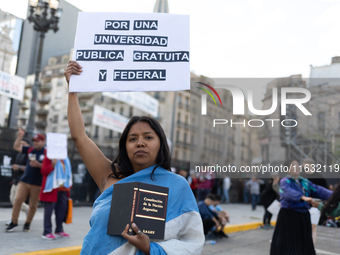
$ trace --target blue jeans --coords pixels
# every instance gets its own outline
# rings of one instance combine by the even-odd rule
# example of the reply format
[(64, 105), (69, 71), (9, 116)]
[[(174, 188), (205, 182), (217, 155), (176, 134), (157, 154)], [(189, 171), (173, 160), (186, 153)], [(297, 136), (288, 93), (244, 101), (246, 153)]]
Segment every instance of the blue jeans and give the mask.
[(228, 203), (230, 202), (229, 199), (229, 189), (223, 189), (223, 194), (224, 196), (222, 200), (223, 200)]
[(63, 221), (67, 212), (68, 206), (68, 201), (67, 192), (65, 191), (58, 191), (58, 198), (57, 202), (45, 202), (44, 215), (44, 230), (43, 235), (48, 235), (46, 234), (52, 233), (52, 227), (51, 218), (53, 210), (55, 211), (55, 215), (56, 225), (55, 233), (58, 233), (63, 232), (63, 226), (62, 228)]
[(245, 187), (243, 191), (243, 198), (245, 203), (248, 203), (249, 201), (249, 189)]
[(251, 200), (252, 204), (252, 209), (255, 210), (256, 209), (256, 205), (257, 205), (259, 201), (259, 197), (261, 197), (257, 194), (251, 194), (251, 196), (252, 202)]

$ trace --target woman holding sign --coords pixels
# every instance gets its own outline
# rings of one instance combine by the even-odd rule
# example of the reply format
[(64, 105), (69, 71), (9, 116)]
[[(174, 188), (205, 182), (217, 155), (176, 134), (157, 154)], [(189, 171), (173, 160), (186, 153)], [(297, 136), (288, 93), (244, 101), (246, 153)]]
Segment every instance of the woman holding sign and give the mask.
[[(120, 138), (118, 155), (113, 162), (107, 159), (91, 139), (86, 135), (78, 100), (76, 93), (69, 93), (68, 112), (68, 119), (72, 138), (88, 170), (102, 192), (95, 202), (90, 221), (91, 229), (84, 239), (81, 254), (193, 254), (200, 254), (204, 243), (203, 225), (198, 210), (196, 201), (186, 180), (170, 171), (170, 156), (169, 149), (164, 131), (157, 121), (149, 117), (132, 117), (126, 126)], [(135, 223), (130, 225), (136, 235), (128, 235), (129, 225), (127, 225), (120, 235), (108, 235), (107, 231), (113, 190), (116, 183), (129, 183), (138, 182), (157, 185), (169, 188), (166, 217), (164, 240), (150, 240), (148, 236), (141, 231)], [(70, 61), (64, 73), (68, 83), (72, 74), (78, 75), (82, 74), (82, 68), (76, 61)]]

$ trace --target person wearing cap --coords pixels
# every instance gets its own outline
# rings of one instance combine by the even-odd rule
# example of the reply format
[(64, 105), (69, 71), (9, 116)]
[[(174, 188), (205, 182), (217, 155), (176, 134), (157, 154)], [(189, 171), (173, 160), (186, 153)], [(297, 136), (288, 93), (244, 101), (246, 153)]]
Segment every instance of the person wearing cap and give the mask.
[(33, 147), (23, 146), (22, 147), (21, 142), (25, 133), (23, 129), (19, 128), (17, 135), (17, 138), (14, 143), (13, 148), (20, 153), (28, 155), (28, 160), (23, 174), (19, 181), (18, 188), (13, 206), (12, 213), (12, 217), (11, 222), (6, 229), (6, 232), (11, 232), (18, 227), (18, 219), (21, 207), (28, 197), (30, 197), (29, 202), (29, 208), (26, 219), (23, 229), (26, 232), (30, 230), (30, 225), (38, 206), (40, 189), (41, 189), (42, 177), (41, 170), (42, 162), (45, 156), (46, 152), (44, 147), (45, 143), (45, 136), (42, 134), (37, 134), (32, 138), (33, 143)]

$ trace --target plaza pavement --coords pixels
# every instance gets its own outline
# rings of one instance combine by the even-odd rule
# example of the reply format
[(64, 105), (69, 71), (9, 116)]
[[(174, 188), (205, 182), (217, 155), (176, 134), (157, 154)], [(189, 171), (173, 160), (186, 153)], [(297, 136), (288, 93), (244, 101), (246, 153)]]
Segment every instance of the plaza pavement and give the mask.
[[(93, 208), (89, 206), (75, 207), (73, 213), (73, 223), (68, 225), (64, 225), (65, 232), (70, 234), (70, 238), (61, 238), (53, 241), (40, 238), (43, 230), (43, 208), (39, 207), (32, 223), (30, 232), (23, 232), (22, 229), (25, 218), (25, 214), (21, 212), (19, 218), (19, 227), (14, 231), (10, 233), (5, 232), (5, 223), (11, 218), (11, 208), (0, 208), (0, 254), (6, 255), (11, 254), (40, 255), (44, 255), (48, 254), (53, 255), (75, 255), (79, 253), (84, 237), (90, 229), (88, 222)], [(273, 230), (257, 229), (260, 223), (264, 212), (263, 206), (259, 206), (255, 211), (252, 211), (250, 204), (222, 204), (222, 207), (230, 213), (230, 224), (226, 227), (225, 232), (229, 234), (229, 238), (218, 240), (215, 245), (208, 244), (204, 245), (204, 249), (201, 255), (223, 255), (221, 254), (232, 255), (258, 255), (269, 254), (270, 242)], [(335, 229), (323, 227), (318, 227), (319, 235), (316, 247), (319, 255), (323, 254), (327, 255), (340, 255), (340, 250), (339, 246), (340, 240), (340, 233), (339, 229)], [(272, 220), (276, 220), (275, 215)]]

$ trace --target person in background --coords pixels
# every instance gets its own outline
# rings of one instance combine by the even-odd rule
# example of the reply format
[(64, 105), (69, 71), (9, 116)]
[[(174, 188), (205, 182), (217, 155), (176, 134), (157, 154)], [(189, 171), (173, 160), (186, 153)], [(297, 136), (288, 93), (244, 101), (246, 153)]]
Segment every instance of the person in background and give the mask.
[(198, 175), (198, 191), (197, 195), (198, 201), (203, 201), (208, 194), (211, 193), (214, 180), (212, 173), (208, 172), (199, 172)]
[(193, 169), (189, 171), (190, 175), (188, 178), (188, 182), (195, 197), (197, 200), (197, 195), (198, 179), (196, 177), (195, 173), (195, 169), (194, 171)]
[(29, 161), (27, 162), (25, 170), (19, 182), (16, 196), (12, 211), (12, 221), (6, 229), (6, 232), (11, 232), (18, 227), (18, 219), (21, 207), (28, 197), (30, 195), (29, 204), (29, 209), (23, 229), (24, 232), (30, 231), (30, 225), (32, 221), (38, 206), (39, 198), (39, 194), (41, 187), (42, 178), (41, 171), (41, 166), (44, 158), (45, 152), (44, 144), (45, 146), (45, 136), (42, 134), (36, 134), (32, 139), (33, 143), (33, 147), (29, 147), (23, 146), (21, 144), (25, 131), (19, 128), (17, 138), (14, 143), (13, 148), (20, 153), (27, 154)]
[(218, 219), (218, 214), (212, 211), (209, 207), (215, 203), (216, 199), (215, 195), (210, 193), (206, 197), (203, 201), (199, 201), (198, 203), (198, 207), (203, 223), (204, 235), (207, 235), (215, 226), (215, 231), (218, 232), (222, 231), (222, 226)]
[(260, 193), (260, 184), (264, 184), (264, 181), (256, 178), (257, 177), (253, 176), (252, 179), (246, 182), (245, 186), (247, 186), (250, 191), (251, 196), (252, 210), (256, 210), (256, 207), (259, 201)]
[(231, 186), (231, 181), (229, 177), (227, 175), (223, 180), (223, 191), (222, 202), (230, 203), (228, 202), (230, 202), (229, 195), (229, 190)]
[[(321, 174), (316, 172), (316, 167), (315, 162), (313, 159), (309, 158), (304, 158), (302, 164), (303, 170), (301, 176), (307, 179), (314, 184), (321, 186), (325, 188), (328, 188), (327, 182), (325, 178)], [(320, 212), (317, 208), (311, 207), (309, 210), (311, 217), (312, 230), (312, 234), (314, 246), (315, 246), (317, 238), (317, 226), (319, 222), (320, 218)]]
[(188, 171), (186, 171), (186, 170), (182, 168), (182, 169), (179, 170), (178, 174), (182, 176), (187, 180), (188, 180)]
[(335, 218), (340, 217), (340, 183), (338, 183), (338, 184), (332, 195), (326, 202), (327, 203), (318, 202), (313, 200), (311, 201), (311, 205), (321, 211), (321, 214), (325, 215), (330, 218)]
[(280, 197), (281, 207), (277, 219), (277, 221), (271, 244), (270, 255), (315, 255), (315, 251), (312, 236), (310, 213), (308, 211), (311, 206), (312, 197), (319, 198), (326, 200), (332, 195), (331, 191), (315, 184), (300, 176), (300, 168), (296, 160), (285, 162), (289, 169), (289, 174), (280, 181)]
[(243, 184), (244, 188), (243, 186), (243, 199), (244, 203), (248, 203), (249, 201), (249, 195), (250, 195), (248, 186), (246, 184), (248, 181), (248, 179), (244, 179)]
[(274, 228), (273, 227), (270, 223), (272, 216), (272, 214), (267, 210), (268, 208), (276, 198), (277, 200), (279, 196), (279, 177), (276, 173), (274, 176), (273, 174), (271, 179), (269, 179), (268, 183), (264, 191), (261, 193), (260, 198), (265, 210), (264, 216), (263, 219), (263, 224), (262, 228), (266, 229), (270, 228)]
[[(72, 185), (72, 174), (71, 165), (69, 159), (64, 159), (59, 160), (55, 159), (51, 160), (45, 156), (45, 157), (42, 163), (41, 173), (43, 174), (42, 186), (39, 197), (40, 201), (44, 201), (44, 229), (42, 237), (43, 239), (52, 240), (56, 239), (56, 237), (69, 237), (69, 234), (65, 233), (63, 229), (63, 222), (65, 217), (66, 217), (68, 205), (68, 199), (70, 196), (70, 189)], [(52, 227), (51, 218), (53, 210), (55, 211), (55, 220), (56, 222), (55, 235), (52, 234)]]
[[(24, 153), (18, 153), (15, 160), (15, 164), (12, 165), (12, 178), (13, 176), (12, 184), (10, 192), (10, 201), (13, 206), (14, 204), (16, 195), (19, 181), (23, 174), (25, 170), (28, 159), (28, 155)], [(21, 142), (21, 146), (29, 147), (30, 146), (30, 142), (27, 138), (23, 138)], [(23, 212), (28, 213), (29, 207), (25, 202), (23, 202), (20, 209)], [(11, 220), (6, 223), (6, 226), (10, 226)]]
[(229, 213), (223, 209), (220, 205), (221, 200), (221, 196), (219, 195), (214, 195), (215, 199), (212, 205), (209, 206), (209, 209), (217, 214), (218, 219), (222, 226), (222, 231), (216, 233), (217, 236), (222, 237), (229, 237), (223, 231), (225, 225), (230, 222), (229, 217), (230, 219)]

